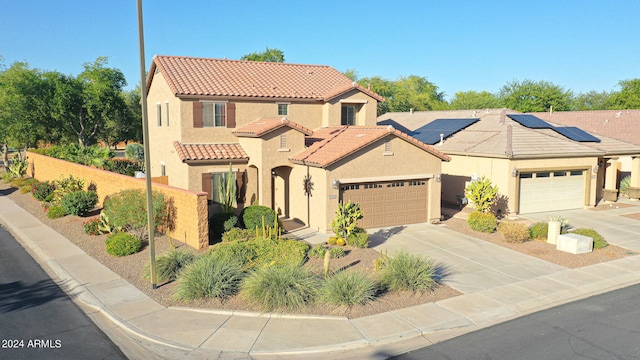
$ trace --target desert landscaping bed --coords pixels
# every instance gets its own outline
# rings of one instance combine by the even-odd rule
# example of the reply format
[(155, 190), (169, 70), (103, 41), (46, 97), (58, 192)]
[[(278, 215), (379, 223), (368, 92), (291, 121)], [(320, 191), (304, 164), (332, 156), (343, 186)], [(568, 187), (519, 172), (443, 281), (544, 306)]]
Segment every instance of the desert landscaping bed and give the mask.
[[(160, 284), (156, 290), (152, 289), (149, 281), (142, 276), (144, 267), (149, 261), (149, 247), (145, 245), (139, 253), (123, 257), (117, 257), (107, 254), (104, 242), (106, 235), (92, 236), (85, 233), (82, 225), (88, 218), (69, 216), (53, 220), (48, 218), (41, 205), (30, 193), (23, 194), (3, 183), (0, 191), (28, 212), (35, 216), (42, 222), (70, 240), (82, 250), (132, 284), (163, 306), (183, 306), (227, 310), (261, 311), (236, 295), (223, 301), (215, 299), (186, 302), (173, 299), (176, 286), (175, 282)], [(517, 244), (504, 242), (501, 235), (496, 232), (489, 234), (476, 232), (470, 229), (464, 219), (450, 216), (440, 224), (456, 231), (570, 268), (576, 268), (637, 254), (625, 249), (611, 245), (587, 254), (575, 255), (557, 251), (554, 246), (540, 241), (529, 241)], [(424, 294), (402, 293), (386, 293), (370, 303), (349, 308), (340, 307), (332, 308), (325, 306), (308, 306), (297, 313), (320, 315), (347, 316), (355, 318), (441, 300), (460, 295), (461, 293), (441, 283), (434, 291)], [(364, 249), (346, 246), (346, 256), (331, 261), (331, 270), (351, 268), (373, 274), (374, 262), (380, 254), (374, 249)], [(156, 252), (157, 256), (170, 249), (168, 238), (159, 234), (156, 238)], [(321, 274), (323, 265), (322, 259), (309, 259), (304, 266)], [(177, 247), (187, 246), (174, 240)]]

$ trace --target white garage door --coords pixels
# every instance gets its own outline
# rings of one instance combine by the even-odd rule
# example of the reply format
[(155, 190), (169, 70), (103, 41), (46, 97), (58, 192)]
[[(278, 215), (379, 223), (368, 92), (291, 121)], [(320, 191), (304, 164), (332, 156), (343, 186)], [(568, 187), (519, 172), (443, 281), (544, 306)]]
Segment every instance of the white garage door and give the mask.
[(358, 227), (369, 228), (400, 225), (427, 221), (428, 179), (420, 180), (414, 180), (370, 183), (348, 184), (341, 185), (341, 199), (345, 202), (349, 201), (358, 203), (365, 217), (358, 222)]
[(556, 171), (524, 172), (520, 174), (519, 214), (529, 213), (573, 209), (582, 208), (585, 203), (585, 180), (583, 171), (568, 171)]

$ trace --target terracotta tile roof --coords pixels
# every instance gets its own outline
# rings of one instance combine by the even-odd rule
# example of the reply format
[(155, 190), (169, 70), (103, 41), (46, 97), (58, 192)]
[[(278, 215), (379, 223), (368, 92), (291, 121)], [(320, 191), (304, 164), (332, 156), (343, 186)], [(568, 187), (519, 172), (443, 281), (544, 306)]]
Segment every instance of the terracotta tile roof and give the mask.
[(315, 100), (322, 101), (331, 96), (335, 96), (337, 89), (355, 88), (368, 94), (378, 99), (383, 99), (380, 96), (359, 86), (340, 72), (330, 66), (218, 59), (171, 56), (162, 56), (156, 55), (153, 59), (147, 82), (147, 89), (149, 88), (156, 70), (161, 72), (176, 96), (209, 96)]
[[(480, 121), (445, 139), (442, 145), (436, 144), (435, 148), (449, 155), (472, 155), (486, 157), (509, 158), (515, 159), (522, 158), (553, 158), (587, 156), (599, 156), (629, 154), (639, 153), (640, 147), (631, 143), (613, 139), (602, 135), (595, 135), (602, 141), (598, 143), (582, 142), (573, 141), (550, 129), (533, 129), (525, 127), (507, 117), (501, 117), (502, 109), (483, 109), (475, 110), (433, 111), (407, 113), (387, 113), (378, 117), (378, 124), (392, 125), (396, 127), (414, 130), (437, 119), (479, 117)], [(508, 109), (504, 113), (511, 114), (519, 113)], [(579, 124), (575, 125), (589, 132), (589, 129)], [(573, 125), (566, 123), (561, 125)], [(506, 130), (510, 127), (511, 131)]]
[(324, 168), (342, 159), (356, 151), (370, 144), (391, 134), (400, 138), (445, 161), (450, 161), (449, 157), (443, 153), (392, 127), (382, 126), (342, 126), (324, 128), (314, 131), (313, 135), (307, 138), (308, 149), (288, 159), (294, 163)]
[(540, 112), (531, 114), (546, 121), (566, 126), (575, 126), (594, 134), (604, 136), (633, 144), (640, 145), (640, 110), (598, 110), (596, 111), (580, 111), (558, 112)]
[(260, 137), (263, 135), (275, 130), (286, 126), (299, 131), (306, 135), (311, 135), (313, 131), (303, 126), (289, 120), (284, 117), (275, 117), (273, 118), (263, 118), (241, 127), (233, 131), (233, 134), (239, 137)]
[(235, 143), (219, 144), (182, 144), (175, 140), (173, 144), (179, 157), (182, 162), (193, 161), (198, 160), (203, 161), (226, 160), (247, 160), (248, 156), (244, 150), (240, 145)]

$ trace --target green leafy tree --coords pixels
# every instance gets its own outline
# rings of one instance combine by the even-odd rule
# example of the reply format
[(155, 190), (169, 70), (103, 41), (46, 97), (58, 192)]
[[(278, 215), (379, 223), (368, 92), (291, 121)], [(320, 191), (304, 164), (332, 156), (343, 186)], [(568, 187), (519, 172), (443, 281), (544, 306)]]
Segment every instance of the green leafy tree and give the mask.
[(562, 87), (546, 81), (533, 81), (528, 79), (523, 81), (516, 80), (509, 82), (502, 87), (499, 95), (505, 107), (514, 110), (522, 112), (539, 112), (548, 111), (551, 106), (558, 111), (567, 111), (571, 110), (572, 96), (572, 92), (567, 90)]
[(498, 189), (497, 185), (493, 185), (489, 178), (483, 176), (469, 184), (465, 189), (465, 195), (474, 205), (477, 211), (484, 213), (488, 212), (498, 193)]
[(94, 63), (84, 63), (84, 71), (78, 76), (78, 80), (82, 85), (82, 96), (83, 104), (82, 111), (74, 117), (70, 119), (70, 127), (77, 136), (78, 142), (83, 146), (89, 145), (96, 142), (97, 138), (105, 128), (106, 124), (111, 121), (117, 122), (117, 118), (125, 116), (126, 105), (124, 99), (121, 95), (122, 90), (126, 83), (123, 73), (117, 69), (104, 67), (107, 63), (106, 57), (99, 57)]
[[(5, 150), (9, 147), (20, 148), (25, 148), (32, 146), (45, 137), (47, 130), (43, 125), (48, 116), (46, 105), (49, 100), (46, 95), (50, 92), (45, 91), (47, 84), (43, 77), (42, 71), (35, 69), (30, 69), (26, 62), (15, 62), (7, 69), (0, 73), (0, 142)], [(6, 153), (2, 156), (6, 159)]]
[(347, 77), (353, 81), (358, 81), (359, 76), (357, 71), (354, 69), (347, 69), (343, 74)]
[(478, 91), (469, 91), (465, 92), (457, 92), (450, 103), (450, 108), (454, 110), (476, 109), (499, 108), (503, 107), (502, 103), (498, 97), (494, 94), (486, 91), (476, 92)]
[(633, 79), (621, 80), (618, 84), (621, 88), (620, 92), (612, 94), (613, 105), (617, 109), (640, 109), (640, 78)]
[(605, 91), (599, 92), (592, 90), (586, 93), (581, 93), (573, 98), (572, 106), (572, 110), (582, 111), (601, 110), (611, 109), (615, 108), (614, 101), (613, 97), (614, 93), (607, 92)]
[(257, 61), (272, 62), (285, 62), (284, 52), (276, 48), (272, 49), (266, 47), (265, 51), (261, 52), (257, 52), (246, 54), (241, 57), (241, 60)]
[(365, 87), (370, 87), (371, 90), (384, 97), (387, 101), (378, 103), (378, 116), (387, 112), (405, 112), (410, 110), (419, 111), (440, 110), (448, 108), (448, 104), (444, 99), (445, 94), (438, 91), (438, 87), (429, 81), (424, 77), (413, 75), (406, 77), (402, 77), (395, 81), (390, 81), (379, 77), (367, 78), (363, 78), (358, 82)]

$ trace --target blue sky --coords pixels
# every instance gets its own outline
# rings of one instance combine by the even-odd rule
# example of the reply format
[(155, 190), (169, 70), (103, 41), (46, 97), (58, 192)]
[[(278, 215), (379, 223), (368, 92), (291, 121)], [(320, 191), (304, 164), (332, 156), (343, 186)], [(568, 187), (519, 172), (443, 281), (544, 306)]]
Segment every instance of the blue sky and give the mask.
[[(155, 54), (239, 59), (243, 55), (270, 47), (283, 50), (286, 62), (330, 65), (340, 71), (355, 69), (361, 77), (379, 76), (391, 80), (410, 75), (426, 77), (450, 97), (458, 91), (481, 90), (496, 92), (508, 81), (529, 79), (549, 81), (578, 93), (593, 90), (616, 90), (619, 80), (639, 78), (640, 30), (637, 20), (640, 9), (640, 0), (545, 0), (393, 1), (341, 1), (237, 0), (233, 1), (191, 0), (143, 0), (146, 69)], [(15, 61), (27, 61), (31, 67), (77, 75), (85, 62), (92, 62), (99, 56), (109, 56), (109, 66), (122, 70), (131, 88), (139, 81), (139, 65), (136, 0), (19, 0), (0, 0), (0, 54), (6, 67)]]

